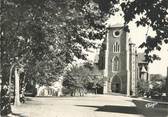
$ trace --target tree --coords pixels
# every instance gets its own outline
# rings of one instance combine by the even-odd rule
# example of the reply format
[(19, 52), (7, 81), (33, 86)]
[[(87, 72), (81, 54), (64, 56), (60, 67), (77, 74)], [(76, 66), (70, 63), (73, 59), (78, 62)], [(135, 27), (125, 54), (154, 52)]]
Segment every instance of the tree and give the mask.
[[(151, 51), (156, 50), (161, 50), (161, 46), (163, 43), (167, 44), (168, 42), (168, 9), (168, 4), (167, 0), (159, 0), (161, 1), (155, 0), (135, 0), (131, 1), (123, 2), (121, 5), (124, 15), (125, 25), (126, 25), (134, 19), (138, 19), (137, 20), (136, 22), (137, 26), (147, 26), (148, 28), (150, 27), (156, 32), (156, 36), (154, 37), (148, 35), (148, 31), (146, 35), (147, 35), (146, 42), (144, 42), (140, 45), (140, 49), (141, 48), (145, 47), (146, 59), (148, 62), (152, 62), (153, 60), (160, 59), (157, 55), (153, 54), (152, 56)], [(141, 18), (138, 18), (137, 17), (137, 15), (139, 17)], [(128, 29), (128, 27), (125, 28)]]
[(146, 96), (144, 95), (148, 94), (149, 90), (149, 82), (142, 79), (141, 79), (139, 80), (138, 81), (137, 85), (138, 95), (141, 96)]
[[(162, 94), (166, 93), (166, 78), (160, 75), (156, 74), (157, 75), (152, 75), (152, 78), (150, 84), (152, 86), (150, 90), (151, 94), (152, 99), (153, 98), (157, 98), (161, 99)], [(164, 97), (163, 98), (164, 100)]]
[[(2, 69), (2, 88), (3, 92), (1, 97), (2, 101), (1, 106), (3, 107), (0, 114), (7, 114), (10, 110), (10, 101), (5, 97), (10, 93), (10, 87), (8, 91), (4, 88), (10, 86), (10, 79), (16, 69), (24, 69), (25, 75), (28, 76), (33, 74), (31, 68), (37, 65), (38, 62), (47, 63), (43, 66), (47, 66), (53, 63), (57, 64), (61, 67), (57, 68), (54, 68), (54, 70), (59, 72), (69, 63), (73, 60), (74, 56), (85, 59), (85, 55), (81, 54), (81, 50), (95, 45), (87, 39), (101, 39), (105, 31), (105, 27), (103, 24), (107, 18), (109, 7), (104, 7), (105, 2), (101, 1), (70, 0), (72, 1), (60, 0), (55, 1), (51, 0), (35, 0), (31, 1), (27, 0), (12, 0), (14, 1), (6, 0), (2, 0), (1, 5), (1, 10), (0, 14), (1, 18), (1, 43)], [(47, 74), (52, 71), (43, 71)], [(110, 13), (114, 13), (112, 8)], [(49, 62), (44, 61), (47, 59)], [(41, 77), (42, 79), (45, 77)], [(5, 110), (9, 110), (8, 112)]]
[(95, 74), (92, 68), (91, 70), (91, 67), (86, 67), (85, 65), (81, 66), (74, 65), (68, 70), (67, 70), (64, 76), (63, 82), (63, 86), (67, 89), (69, 89), (69, 93), (71, 93), (73, 97), (74, 96), (76, 91), (78, 90), (79, 92), (83, 91), (87, 92), (85, 91), (92, 90), (96, 90), (98, 86), (99, 87), (102, 86), (103, 82), (104, 82), (103, 77), (97, 76), (93, 74)]
[(88, 69), (85, 68), (81, 66), (74, 65), (69, 69), (71, 70), (67, 70), (64, 76), (63, 83), (63, 87), (64, 85), (65, 89), (69, 89), (69, 92), (66, 92), (71, 94), (71, 96), (74, 96), (78, 90), (80, 92), (86, 90), (85, 87), (85, 86), (87, 83), (88, 82), (90, 73), (89, 73)]

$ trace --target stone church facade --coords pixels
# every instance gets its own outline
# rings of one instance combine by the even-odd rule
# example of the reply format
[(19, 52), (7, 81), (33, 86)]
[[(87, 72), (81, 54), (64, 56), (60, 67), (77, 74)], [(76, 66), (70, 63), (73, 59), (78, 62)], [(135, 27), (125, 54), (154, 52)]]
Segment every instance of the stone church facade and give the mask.
[(140, 53), (137, 53), (136, 49), (136, 45), (129, 40), (127, 36), (127, 32), (123, 31), (123, 26), (119, 24), (117, 24), (107, 28), (107, 32), (106, 39), (102, 45), (99, 55), (98, 65), (101, 72), (103, 70), (103, 74), (106, 79), (107, 79), (104, 84), (103, 91), (104, 94), (110, 94), (113, 92), (127, 94), (128, 96), (132, 95), (135, 96), (137, 91), (137, 83), (138, 79), (142, 78), (146, 80), (148, 80), (149, 75), (148, 70), (148, 65), (144, 60), (144, 54)]

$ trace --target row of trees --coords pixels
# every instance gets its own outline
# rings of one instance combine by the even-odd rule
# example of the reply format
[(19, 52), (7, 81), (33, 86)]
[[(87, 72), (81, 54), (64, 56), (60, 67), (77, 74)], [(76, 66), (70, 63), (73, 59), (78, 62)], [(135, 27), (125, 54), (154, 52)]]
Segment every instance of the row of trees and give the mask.
[[(11, 85), (11, 81), (12, 77), (15, 78), (15, 85), (16, 83), (15, 92), (17, 92), (14, 97), (18, 97), (19, 93), (19, 85), (17, 84), (21, 74), (24, 72), (25, 79), (32, 78), (38, 78), (38, 81), (42, 83), (47, 83), (48, 79), (55, 79), (57, 75), (60, 75), (68, 64), (72, 62), (74, 57), (86, 59), (85, 55), (81, 53), (83, 48), (84, 49), (91, 47), (95, 47), (95, 44), (88, 40), (103, 39), (105, 32), (105, 22), (109, 17), (109, 16), (114, 14), (117, 10), (114, 6), (118, 0), (93, 0), (89, 1), (85, 0), (25, 0), (1, 0), (1, 9), (0, 13), (1, 19), (1, 25), (0, 23), (1, 31), (0, 33), (1, 37), (1, 51), (2, 75), (1, 108), (1, 114), (5, 115), (11, 112), (9, 99), (7, 98), (10, 93)], [(143, 14), (139, 21), (137, 21), (137, 25), (148, 26), (152, 27), (155, 32), (156, 30), (157, 36), (153, 37), (148, 36), (147, 40), (140, 47), (146, 47), (146, 51), (147, 55), (154, 49), (161, 50), (160, 46), (164, 40), (166, 44), (168, 41), (168, 32), (167, 7), (167, 0), (160, 0), (162, 1), (154, 0), (135, 0), (133, 1), (128, 1), (121, 4), (122, 9), (124, 13), (125, 23), (126, 29), (128, 29), (126, 25), (135, 18), (136, 15)], [(149, 61), (157, 58), (157, 56), (148, 55), (147, 57)]]
[(97, 2), (81, 0), (73, 0), (69, 1), (65, 0), (32, 0), (34, 1), (26, 0), (2, 0), (1, 5), (1, 10), (0, 14), (1, 18), (1, 52), (2, 60), (1, 58), (2, 68), (2, 82), (1, 105), (1, 114), (4, 115), (11, 112), (10, 105), (10, 99), (9, 99), (11, 87), (11, 80), (13, 76), (15, 79), (15, 98), (15, 104), (19, 103), (19, 84), (18, 84), (21, 72), (25, 71), (24, 72), (26, 79), (32, 78), (36, 78), (41, 83), (48, 83), (48, 79), (54, 79), (61, 74), (66, 66), (73, 61), (74, 57), (86, 59), (85, 55), (81, 53), (82, 49), (94, 46), (94, 44), (87, 40), (92, 39), (102, 39), (104, 31), (104, 27), (103, 23), (107, 17), (106, 13), (109, 9), (104, 9), (98, 1)]
[(75, 96), (77, 94), (81, 96), (87, 93), (93, 93), (98, 94), (97, 90), (98, 88), (100, 92), (98, 93), (103, 93), (103, 87), (105, 78), (94, 71), (94, 69), (91, 65), (89, 68), (83, 65), (83, 66), (74, 65), (65, 73), (63, 83), (64, 88), (63, 93), (66, 94), (70, 94), (71, 96)]

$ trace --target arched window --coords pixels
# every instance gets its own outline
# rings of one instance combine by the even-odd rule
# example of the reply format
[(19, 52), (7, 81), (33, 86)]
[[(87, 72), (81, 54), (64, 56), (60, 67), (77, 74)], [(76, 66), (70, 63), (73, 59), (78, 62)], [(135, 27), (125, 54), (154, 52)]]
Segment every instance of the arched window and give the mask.
[(113, 52), (115, 53), (120, 52), (120, 47), (118, 43), (119, 42), (115, 42), (113, 45)]
[(119, 44), (117, 45), (118, 53), (120, 51), (120, 47)]
[(119, 71), (119, 58), (118, 57), (114, 57), (113, 61), (112, 62), (112, 70), (115, 71)]

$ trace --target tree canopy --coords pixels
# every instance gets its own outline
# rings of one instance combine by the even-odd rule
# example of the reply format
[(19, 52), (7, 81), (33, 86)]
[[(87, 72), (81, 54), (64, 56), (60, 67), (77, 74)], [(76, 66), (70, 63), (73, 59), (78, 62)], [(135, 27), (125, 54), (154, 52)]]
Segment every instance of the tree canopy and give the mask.
[[(3, 63), (12, 63), (18, 61), (26, 63), (32, 62), (32, 60), (44, 60), (54, 58), (59, 59), (58, 62), (68, 63), (72, 61), (75, 56), (79, 58), (86, 58), (81, 52), (83, 48), (87, 48), (95, 45), (88, 40), (90, 39), (102, 39), (104, 31), (104, 27), (103, 22), (107, 19), (107, 15), (108, 8), (103, 6), (101, 0), (96, 2), (90, 2), (83, 0), (76, 1), (76, 0), (67, 1), (63, 0), (55, 0), (57, 1), (49, 0), (35, 0), (31, 1), (27, 0), (20, 0), (22, 1), (14, 0), (13, 1), (7, 0), (3, 0), (1, 4), (2, 4), (1, 13), (1, 29), (2, 51)], [(111, 13), (115, 12), (113, 10)], [(25, 58), (26, 60), (22, 59)]]
[[(125, 23), (126, 25), (134, 19), (137, 19), (136, 23), (138, 27), (139, 26), (144, 26), (150, 27), (156, 32), (156, 36), (154, 37), (153, 37), (147, 33), (147, 37), (145, 42), (143, 42), (140, 46), (140, 48), (145, 48), (146, 57), (149, 62), (151, 62), (154, 60), (159, 59), (158, 56), (149, 54), (154, 50), (161, 50), (161, 45), (164, 43), (168, 44), (168, 1), (166, 0), (134, 0), (132, 1), (128, 0), (127, 2), (123, 2), (121, 5), (122, 9), (124, 13), (124, 17)], [(141, 18), (137, 18), (137, 16), (139, 17)]]
[[(37, 77), (44, 79), (44, 76), (46, 79), (59, 74), (65, 68), (67, 64), (72, 62), (75, 57), (79, 58), (86, 59), (84, 54), (82, 54), (82, 50), (95, 45), (88, 40), (102, 39), (103, 35), (105, 31), (105, 27), (103, 24), (106, 19), (108, 15), (109, 7), (104, 7), (105, 2), (101, 1), (71, 0), (30, 0), (1, 0), (1, 12), (0, 10), (1, 21), (0, 28), (1, 26), (1, 52), (2, 60), (1, 58), (2, 66), (2, 90), (4, 90), (4, 86), (9, 85), (9, 78), (13, 72), (9, 72), (12, 66), (24, 69), (25, 75), (29, 77)], [(1, 106), (4, 107), (1, 113), (4, 113), (6, 108), (10, 109), (5, 105), (5, 108), (3, 104), (8, 104), (5, 101)], [(7, 94), (7, 90), (2, 96), (3, 101)], [(111, 14), (115, 11), (111, 9)]]
[(73, 65), (70, 69), (65, 72), (64, 76), (63, 85), (65, 88), (70, 90), (70, 92), (75, 92), (76, 89), (83, 90), (85, 90), (85, 92), (94, 90), (99, 87), (103, 87), (103, 82), (104, 84), (105, 77), (98, 75), (94, 69), (95, 68), (93, 68), (86, 63), (87, 64), (85, 64), (81, 66)]

